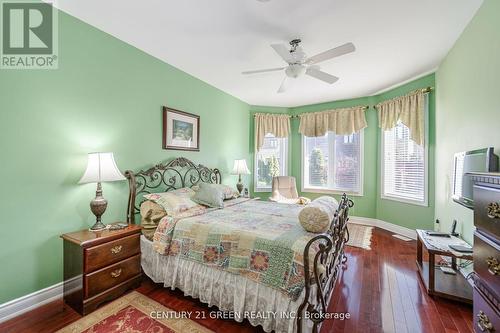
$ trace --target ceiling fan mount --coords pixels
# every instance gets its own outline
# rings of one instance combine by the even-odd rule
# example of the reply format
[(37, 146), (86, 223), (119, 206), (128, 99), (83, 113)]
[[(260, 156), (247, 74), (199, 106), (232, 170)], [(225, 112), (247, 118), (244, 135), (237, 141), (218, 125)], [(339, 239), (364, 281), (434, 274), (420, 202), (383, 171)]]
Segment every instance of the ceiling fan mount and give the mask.
[(355, 46), (351, 43), (347, 43), (329, 50), (323, 52), (311, 57), (307, 57), (306, 53), (302, 49), (300, 45), (302, 39), (294, 39), (289, 42), (291, 48), (289, 51), (286, 45), (282, 44), (272, 44), (271, 46), (280, 57), (287, 63), (286, 67), (273, 68), (261, 70), (246, 71), (241, 73), (245, 75), (286, 70), (285, 71), (285, 77), (277, 93), (283, 93), (288, 87), (290, 82), (290, 78), (295, 79), (305, 74), (329, 84), (332, 84), (339, 80), (339, 78), (320, 70), (320, 68), (317, 64), (324, 61), (346, 54), (350, 53), (355, 51)]
[(301, 39), (293, 39), (289, 44), (291, 45), (292, 49), (290, 51), (291, 53), (296, 51), (297, 48), (301, 42)]

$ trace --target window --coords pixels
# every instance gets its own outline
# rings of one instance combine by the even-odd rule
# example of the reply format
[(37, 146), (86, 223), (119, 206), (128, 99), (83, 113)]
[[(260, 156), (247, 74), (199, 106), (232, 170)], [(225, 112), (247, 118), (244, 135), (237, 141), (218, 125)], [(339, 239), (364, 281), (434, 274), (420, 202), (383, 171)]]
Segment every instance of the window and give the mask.
[(270, 191), (272, 187), (272, 178), (275, 176), (282, 176), (287, 175), (288, 147), (288, 138), (277, 138), (270, 134), (266, 134), (263, 145), (259, 152), (255, 154), (255, 161), (254, 165), (255, 169), (254, 176), (255, 174), (255, 191), (260, 192)]
[(332, 132), (328, 132), (324, 137), (309, 137), (303, 136), (303, 148), (302, 159), (303, 163), (302, 186), (302, 191), (311, 192), (337, 192), (341, 193), (346, 192), (350, 194), (362, 195), (362, 177), (363, 135), (363, 131), (350, 135), (336, 135)]
[(403, 124), (399, 122), (396, 127), (388, 131), (383, 131), (382, 136), (382, 198), (423, 205), (427, 206), (427, 154), (426, 147), (420, 146), (410, 139), (410, 130)]

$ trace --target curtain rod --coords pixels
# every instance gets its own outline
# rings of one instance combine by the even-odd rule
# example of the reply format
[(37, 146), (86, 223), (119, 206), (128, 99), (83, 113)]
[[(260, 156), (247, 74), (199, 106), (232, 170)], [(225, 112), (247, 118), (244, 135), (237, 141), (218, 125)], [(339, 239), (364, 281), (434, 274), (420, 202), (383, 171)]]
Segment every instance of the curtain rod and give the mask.
[[(366, 110), (370, 108), (370, 105), (366, 105), (361, 108), (364, 110)], [(300, 116), (300, 114), (296, 114), (298, 115), (292, 115), (291, 118), (299, 118)], [(319, 112), (323, 112), (321, 111), (316, 111)], [(333, 111), (336, 109), (331, 110)], [(305, 113), (300, 113), (303, 114)]]
[[(434, 90), (434, 87), (430, 86), (428, 87), (422, 88), (421, 91), (426, 94), (429, 93), (433, 90)], [(375, 108), (375, 105), (371, 106), (369, 105), (363, 106), (363, 109), (366, 110), (370, 108), (370, 107)], [(299, 118), (300, 114), (296, 114), (298, 115), (291, 115), (290, 118)], [(322, 111), (317, 111), (320, 112)], [(255, 118), (255, 115), (254, 116)]]

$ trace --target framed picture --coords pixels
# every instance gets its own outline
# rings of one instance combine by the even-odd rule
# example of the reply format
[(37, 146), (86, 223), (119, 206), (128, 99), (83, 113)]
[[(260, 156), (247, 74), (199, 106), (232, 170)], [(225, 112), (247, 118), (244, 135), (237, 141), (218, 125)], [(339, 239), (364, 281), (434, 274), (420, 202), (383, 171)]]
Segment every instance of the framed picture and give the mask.
[(163, 149), (194, 151), (199, 151), (200, 116), (196, 115), (163, 106)]

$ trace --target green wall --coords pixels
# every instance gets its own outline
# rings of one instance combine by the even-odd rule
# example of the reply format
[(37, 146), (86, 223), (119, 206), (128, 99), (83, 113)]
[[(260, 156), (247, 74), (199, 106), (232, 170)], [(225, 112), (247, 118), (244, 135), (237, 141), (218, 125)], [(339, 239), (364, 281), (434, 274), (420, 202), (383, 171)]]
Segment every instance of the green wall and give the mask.
[(436, 114), (436, 204), (435, 215), (441, 222), (443, 229), (448, 230), (454, 218), (459, 221), (459, 232), (463, 234), (466, 240), (472, 241), (473, 223), (473, 212), (451, 201), (451, 184), (453, 155), (457, 152), (492, 146), (496, 148), (496, 153), (500, 154), (500, 107), (498, 98), (500, 82), (500, 22), (498, 13), (500, 13), (500, 1), (494, 0), (486, 0), (440, 66), (435, 78), (438, 86), (436, 100), (438, 112)]
[[(86, 166), (86, 153), (96, 151), (113, 151), (120, 170), (137, 170), (180, 155), (222, 170), (224, 183), (236, 184), (237, 178), (228, 174), (235, 158), (250, 158), (249, 145), (249, 106), (242, 102), (103, 32), (60, 12), (59, 17), (59, 36), (60, 61), (58, 70), (0, 70), (0, 140), (2, 184), (0, 188), (0, 200), (3, 217), (0, 238), (0, 304), (7, 301), (60, 282), (62, 278), (62, 243), (60, 234), (89, 227), (94, 221), (88, 205), (95, 194), (95, 184), (76, 185)], [(162, 104), (201, 115), (201, 152), (187, 152), (161, 150), (161, 110)], [(103, 217), (105, 223), (124, 219), (126, 214), (127, 182), (103, 183), (104, 196), (109, 200), (108, 210)]]

